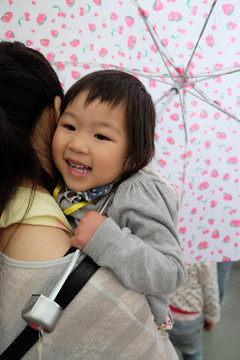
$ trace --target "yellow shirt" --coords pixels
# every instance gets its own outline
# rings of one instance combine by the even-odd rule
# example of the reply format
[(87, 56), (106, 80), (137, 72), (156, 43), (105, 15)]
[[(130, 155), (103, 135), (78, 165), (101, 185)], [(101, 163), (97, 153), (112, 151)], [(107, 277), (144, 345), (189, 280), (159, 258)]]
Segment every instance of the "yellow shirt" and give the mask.
[(21, 222), (25, 224), (36, 225), (41, 225), (55, 227), (63, 229), (70, 233), (72, 233), (71, 227), (67, 220), (62, 211), (52, 196), (38, 191), (35, 191), (32, 203), (30, 209), (28, 209), (28, 204), (31, 194), (32, 189), (23, 187), (19, 187), (15, 197), (10, 202), (0, 218), (0, 227), (6, 227), (12, 224)]

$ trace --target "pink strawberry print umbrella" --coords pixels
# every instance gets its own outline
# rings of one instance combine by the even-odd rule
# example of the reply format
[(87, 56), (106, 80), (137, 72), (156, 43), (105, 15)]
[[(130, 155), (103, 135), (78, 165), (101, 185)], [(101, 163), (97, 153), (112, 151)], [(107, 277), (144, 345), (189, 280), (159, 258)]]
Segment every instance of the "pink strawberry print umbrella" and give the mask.
[(118, 68), (134, 74), (142, 80), (153, 97), (158, 114), (155, 138), (156, 144), (156, 152), (152, 165), (172, 184), (178, 187), (182, 196), (178, 230), (185, 262), (192, 262), (210, 260), (218, 261), (239, 260), (240, 256), (240, 119), (240, 25), (239, 21), (240, 5), (239, 0), (138, 0), (51, 0), (24, 0), (20, 1), (2, 0), (0, 10), (0, 40), (19, 40), (43, 53), (57, 71), (65, 89), (86, 73), (105, 68)]

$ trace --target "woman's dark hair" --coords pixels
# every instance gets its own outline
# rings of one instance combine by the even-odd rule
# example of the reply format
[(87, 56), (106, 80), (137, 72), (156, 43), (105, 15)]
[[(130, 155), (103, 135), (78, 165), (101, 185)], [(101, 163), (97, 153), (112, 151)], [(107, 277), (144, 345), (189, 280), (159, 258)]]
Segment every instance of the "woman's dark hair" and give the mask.
[(155, 109), (150, 95), (146, 90), (143, 84), (134, 76), (122, 71), (114, 70), (102, 70), (88, 74), (74, 84), (67, 92), (61, 107), (61, 114), (64, 112), (69, 103), (73, 102), (76, 97), (82, 92), (86, 92), (86, 106), (93, 101), (97, 99), (101, 102), (105, 102), (109, 104), (112, 109), (121, 103), (126, 107), (126, 117), (129, 140), (129, 152), (126, 160), (127, 168), (123, 175), (123, 180), (144, 167), (150, 162), (154, 154), (155, 149), (154, 144), (155, 118), (156, 118)]
[[(6, 205), (13, 197), (18, 187), (25, 180), (29, 180), (32, 185), (32, 189), (35, 190), (37, 185), (41, 185), (51, 191), (55, 180), (54, 176), (45, 170), (33, 145), (32, 137), (43, 110), (49, 109), (49, 115), (54, 117), (54, 99), (57, 95), (63, 98), (63, 91), (57, 75), (43, 55), (37, 51), (27, 47), (23, 44), (19, 42), (12, 42), (4, 41), (0, 43), (0, 166), (1, 170), (0, 195), (0, 216)], [(51, 145), (49, 140), (49, 144), (45, 144), (49, 149), (49, 159), (51, 155)], [(46, 115), (46, 122), (50, 118)]]

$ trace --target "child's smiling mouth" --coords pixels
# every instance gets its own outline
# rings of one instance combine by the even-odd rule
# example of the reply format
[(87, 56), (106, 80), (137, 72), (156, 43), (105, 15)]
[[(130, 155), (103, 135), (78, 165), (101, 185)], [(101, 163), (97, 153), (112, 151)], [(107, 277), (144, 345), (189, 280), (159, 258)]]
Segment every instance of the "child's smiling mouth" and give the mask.
[(87, 173), (91, 172), (92, 169), (89, 167), (83, 164), (78, 164), (71, 162), (73, 161), (67, 160), (68, 165), (74, 170), (79, 173)]

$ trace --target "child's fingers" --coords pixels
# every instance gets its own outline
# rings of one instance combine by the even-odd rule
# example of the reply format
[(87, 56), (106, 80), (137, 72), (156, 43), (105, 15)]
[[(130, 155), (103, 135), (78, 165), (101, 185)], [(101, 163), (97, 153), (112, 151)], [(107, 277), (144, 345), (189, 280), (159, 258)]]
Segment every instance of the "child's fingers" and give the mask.
[(86, 246), (101, 224), (105, 221), (106, 217), (101, 215), (97, 212), (93, 211), (90, 211), (83, 217), (78, 226), (74, 231), (74, 235), (71, 239), (71, 244), (76, 247), (82, 249)]
[(77, 248), (81, 248), (81, 246), (77, 236), (73, 236), (70, 241), (72, 246)]

